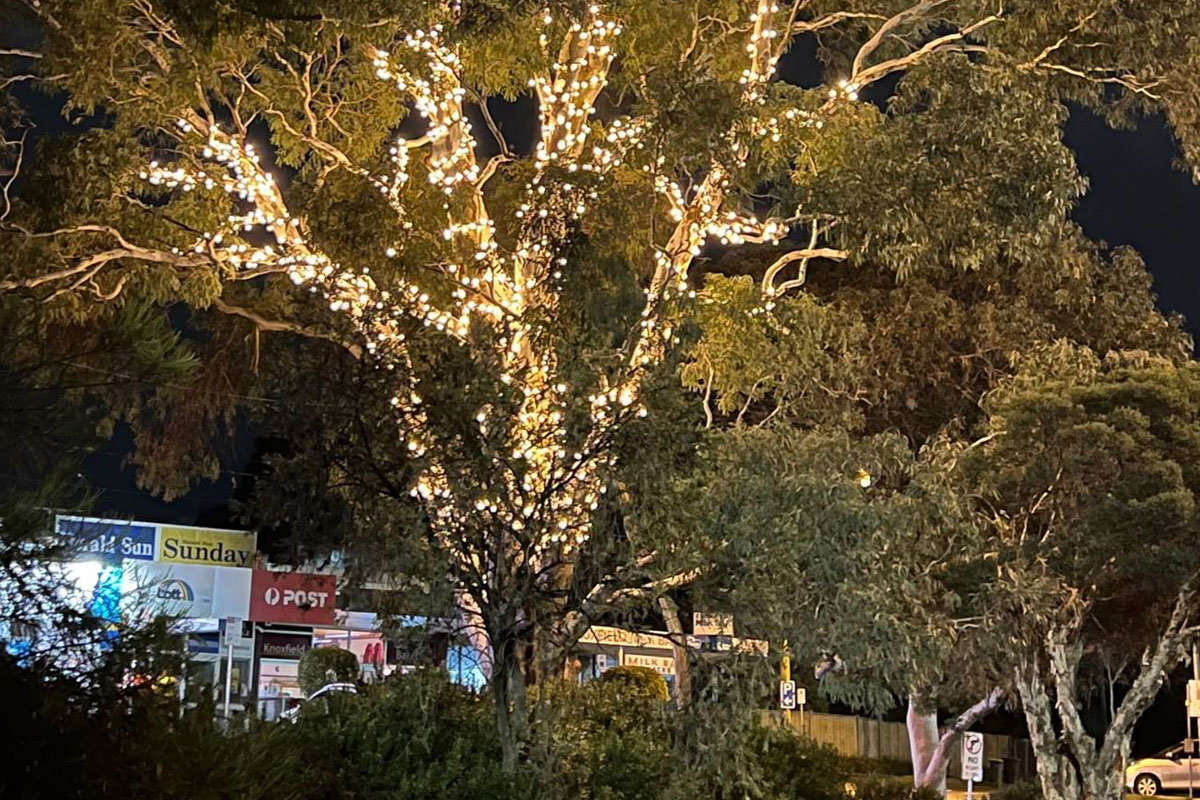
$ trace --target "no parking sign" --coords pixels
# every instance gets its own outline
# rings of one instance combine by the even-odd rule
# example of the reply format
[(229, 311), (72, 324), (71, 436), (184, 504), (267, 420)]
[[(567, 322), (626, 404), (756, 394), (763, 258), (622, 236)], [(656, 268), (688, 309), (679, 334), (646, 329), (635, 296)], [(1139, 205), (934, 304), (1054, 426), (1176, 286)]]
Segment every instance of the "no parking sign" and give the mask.
[(983, 777), (984, 734), (976, 732), (964, 732), (963, 736), (961, 777), (965, 780), (976, 781), (981, 781)]

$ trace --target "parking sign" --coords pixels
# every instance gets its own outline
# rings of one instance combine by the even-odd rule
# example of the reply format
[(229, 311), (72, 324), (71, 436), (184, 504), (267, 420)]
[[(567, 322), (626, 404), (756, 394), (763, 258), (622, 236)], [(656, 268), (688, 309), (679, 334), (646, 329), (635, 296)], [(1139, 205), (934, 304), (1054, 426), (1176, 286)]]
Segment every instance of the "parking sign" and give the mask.
[(794, 710), (796, 707), (796, 685), (794, 681), (790, 680), (780, 681), (780, 708), (786, 710)]

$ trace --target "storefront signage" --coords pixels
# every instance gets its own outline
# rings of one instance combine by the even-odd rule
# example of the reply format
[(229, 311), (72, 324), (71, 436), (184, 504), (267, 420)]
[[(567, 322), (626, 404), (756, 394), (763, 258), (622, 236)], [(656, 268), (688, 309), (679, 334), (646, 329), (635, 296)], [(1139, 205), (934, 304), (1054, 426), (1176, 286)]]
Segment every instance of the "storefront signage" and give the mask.
[(157, 560), (166, 563), (234, 567), (246, 568), (251, 566), (256, 547), (256, 533), (250, 532), (171, 526), (161, 526)]
[(269, 632), (263, 632), (259, 638), (261, 658), (299, 660), (312, 646), (312, 635)]
[(219, 634), (213, 633), (187, 633), (186, 638), (187, 652), (197, 654), (216, 654), (220, 652)]
[(733, 636), (734, 622), (732, 614), (700, 612), (693, 612), (693, 633), (697, 636), (716, 636), (729, 637)]
[(85, 558), (100, 558), (106, 560), (132, 559), (149, 561), (155, 559), (156, 545), (156, 526), (119, 521), (76, 517), (57, 516), (56, 521), (56, 531), (59, 536), (66, 537), (72, 545), (77, 545), (79, 556)]
[(261, 622), (273, 622), (329, 625), (334, 623), (336, 596), (336, 578), (332, 575), (254, 570), (252, 579), (250, 611), (251, 619)]
[(590, 644), (633, 647), (670, 649), (672, 646), (670, 640), (664, 636), (639, 633), (606, 626), (591, 626), (579, 641)]
[[(673, 646), (670, 638), (665, 635), (647, 634), (604, 626), (591, 626), (580, 639), (580, 644), (616, 647), (633, 647), (647, 649), (671, 650)], [(765, 656), (770, 652), (766, 641), (733, 637), (708, 637), (686, 636), (686, 646), (690, 649), (699, 650), (708, 645), (718, 644), (721, 650)]]
[(650, 668), (662, 675), (671, 676), (675, 674), (674, 662), (673, 658), (636, 654), (626, 653), (624, 657), (625, 661), (624, 666)]

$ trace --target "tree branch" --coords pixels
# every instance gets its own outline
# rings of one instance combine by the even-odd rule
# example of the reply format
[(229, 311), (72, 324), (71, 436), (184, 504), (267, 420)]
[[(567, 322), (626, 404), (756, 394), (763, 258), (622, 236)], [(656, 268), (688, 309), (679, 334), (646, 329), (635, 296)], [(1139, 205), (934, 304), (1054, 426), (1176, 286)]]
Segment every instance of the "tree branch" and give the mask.
[(1178, 594), (1170, 617), (1146, 665), (1139, 672), (1114, 715), (1100, 752), (1100, 764), (1109, 764), (1126, 753), (1118, 747), (1128, 748), (1128, 742), (1133, 726), (1153, 700), (1167, 673), (1182, 658), (1185, 645), (1200, 634), (1200, 626), (1193, 618), (1197, 613), (1200, 600), (1200, 574), (1193, 576)]
[(957, 716), (942, 732), (934, 749), (927, 762), (925, 773), (920, 776), (920, 785), (933, 785), (933, 778), (944, 776), (952, 751), (962, 733), (984, 717), (996, 710), (1004, 699), (1004, 691), (998, 687)]
[[(925, 18), (930, 11), (950, 1), (948, 0), (919, 0), (921, 1), (887, 19), (861, 47), (855, 56), (851, 70), (852, 77), (862, 73), (867, 59), (883, 42), (890, 32), (911, 22)], [(851, 77), (852, 82), (859, 83)]]
[(966, 37), (989, 25), (1002, 20), (1002, 15), (995, 14), (983, 18), (956, 32), (935, 38), (909, 54), (885, 61), (862, 70), (856, 66), (848, 82), (852, 86), (857, 90), (899, 70), (907, 68), (921, 59), (935, 52), (987, 52), (987, 47), (965, 43)]
[(835, 12), (813, 20), (803, 20), (794, 22), (791, 28), (791, 34), (805, 34), (833, 26), (846, 20), (857, 19), (863, 19), (888, 20), (884, 15), (864, 12)]
[(217, 298), (212, 302), (212, 307), (225, 314), (239, 317), (251, 321), (260, 331), (275, 332), (288, 332), (311, 338), (320, 339), (331, 342), (347, 350), (355, 359), (362, 359), (362, 348), (356, 344), (345, 342), (335, 335), (323, 332), (295, 323), (268, 319), (252, 310), (230, 304), (221, 298)]

